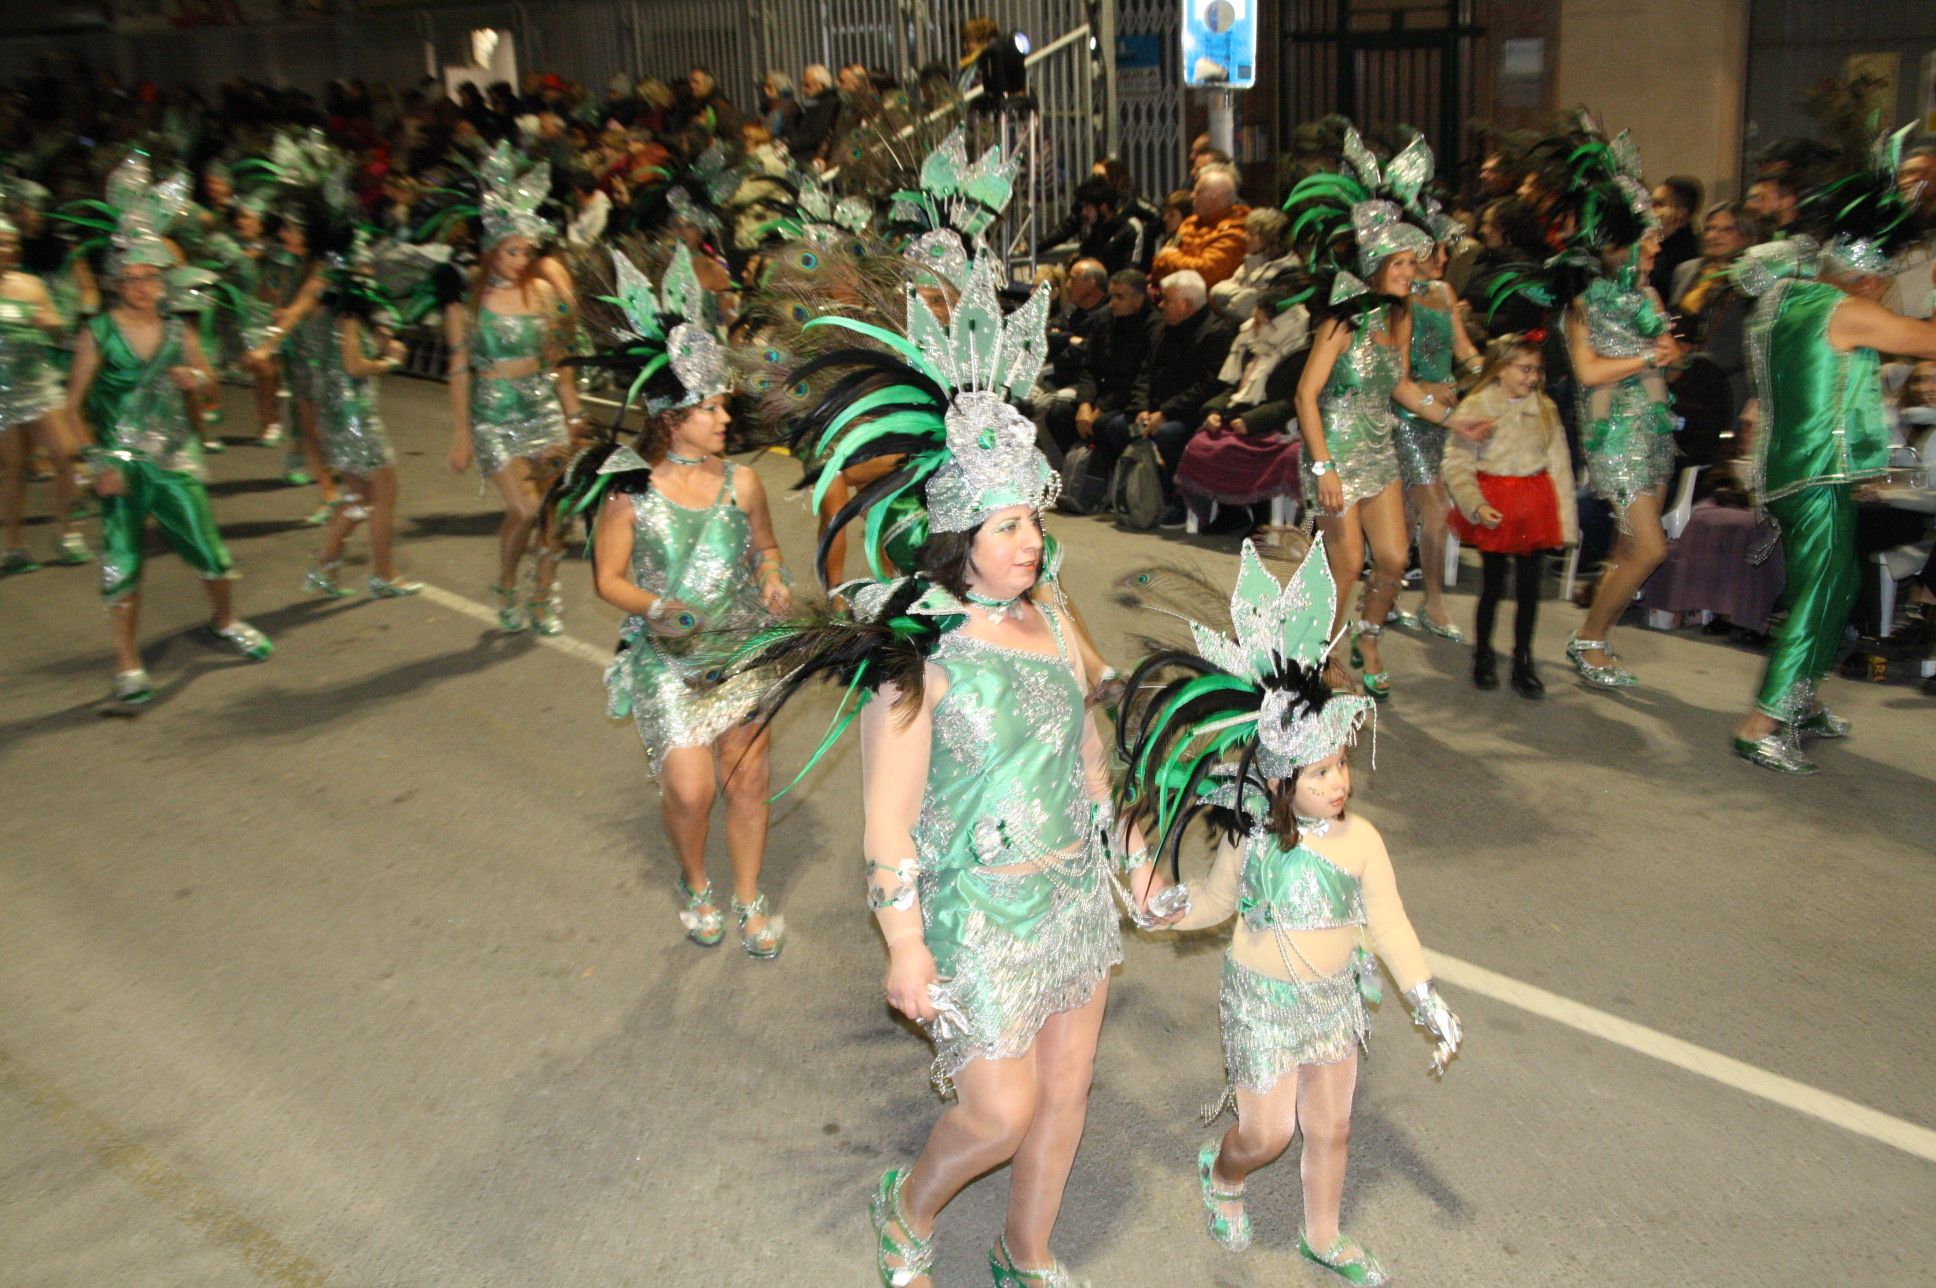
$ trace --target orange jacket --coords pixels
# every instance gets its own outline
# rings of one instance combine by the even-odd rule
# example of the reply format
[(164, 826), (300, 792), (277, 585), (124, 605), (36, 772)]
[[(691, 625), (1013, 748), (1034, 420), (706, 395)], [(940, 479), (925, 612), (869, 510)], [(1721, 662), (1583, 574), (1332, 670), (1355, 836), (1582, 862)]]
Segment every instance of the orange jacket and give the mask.
[(1242, 264), (1247, 248), (1243, 224), (1251, 209), (1239, 202), (1214, 221), (1207, 222), (1195, 215), (1186, 218), (1178, 229), (1178, 245), (1158, 252), (1153, 259), (1151, 277), (1157, 282), (1172, 272), (1195, 270), (1202, 276), (1207, 287), (1231, 277)]

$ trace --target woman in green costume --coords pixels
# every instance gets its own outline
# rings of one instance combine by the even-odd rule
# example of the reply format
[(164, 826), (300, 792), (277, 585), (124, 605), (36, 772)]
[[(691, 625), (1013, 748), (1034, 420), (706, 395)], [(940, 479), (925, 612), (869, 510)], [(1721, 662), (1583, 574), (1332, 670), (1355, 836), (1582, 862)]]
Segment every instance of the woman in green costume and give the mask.
[(693, 943), (711, 948), (724, 938), (724, 907), (706, 873), (706, 844), (712, 806), (723, 795), (726, 806), (725, 834), (733, 878), (731, 905), (744, 952), (758, 959), (775, 959), (783, 947), (784, 924), (759, 888), (768, 834), (768, 731), (750, 719), (764, 689), (759, 675), (721, 679), (704, 643), (721, 635), (742, 639), (791, 607), (791, 592), (759, 477), (722, 457), (728, 423), (726, 350), (704, 320), (706, 301), (685, 249), (677, 251), (658, 292), (623, 254), (613, 251), (618, 300), (631, 331), (614, 351), (585, 360), (614, 370), (643, 404), (648, 418), (636, 450), (617, 444), (622, 409), (609, 438), (582, 452), (545, 506), (547, 523), (558, 527), (573, 514), (594, 514), (594, 582), (598, 596), (626, 613), (617, 653), (606, 672), (609, 715), (633, 718), (660, 788), (665, 831), (679, 865), (680, 919)]
[[(1417, 520), (1423, 601), (1419, 614), (1396, 613), (1396, 621), (1456, 643), (1465, 638), (1445, 608), (1443, 568), (1450, 502), (1442, 475), (1446, 430), (1401, 406), (1393, 440), (1406, 501)], [(1457, 300), (1443, 279), (1452, 238), (1464, 229), (1444, 216), (1433, 226), (1435, 245), (1419, 259), (1410, 310), (1412, 328), (1409, 373), (1412, 380), (1446, 406), (1458, 398), (1454, 370), (1476, 375), (1482, 360), (1460, 317)]]
[(457, 473), (473, 465), (497, 490), (505, 507), (498, 533), (498, 575), (493, 589), (501, 630), (516, 632), (533, 626), (542, 635), (557, 635), (563, 628), (555, 571), (562, 551), (554, 539), (540, 542), (528, 590), (521, 583), (521, 565), (539, 525), (543, 497), (569, 453), (570, 426), (580, 420), (576, 384), (558, 367), (566, 353), (559, 320), (568, 316), (554, 288), (535, 272), (536, 248), (548, 233), (537, 209), (549, 193), (549, 166), (542, 164), (520, 172), (507, 149), (499, 149), (483, 168), (481, 259), (468, 298), (449, 304), (444, 313), (453, 435), (447, 464)]
[(92, 556), (73, 521), (75, 485), (66, 416), (63, 377), (53, 358), (59, 339), (68, 326), (42, 279), (21, 269), (21, 238), (5, 207), (0, 205), (0, 527), (0, 576), (39, 568), (23, 544), (29, 445), (38, 445), (52, 463), (55, 522), (60, 530), (53, 557), (65, 564), (84, 563)]
[[(1417, 138), (1382, 168), (1354, 130), (1346, 127), (1343, 173), (1312, 175), (1293, 187), (1285, 202), (1316, 283), (1312, 306), (1317, 323), (1296, 398), (1303, 446), (1304, 503), (1316, 516), (1338, 585), (1356, 586), (1370, 551), (1371, 572), (1357, 621), (1353, 660), (1363, 663), (1363, 689), (1379, 700), (1390, 694), (1390, 680), (1377, 644), (1401, 586), (1408, 545), (1399, 461), (1394, 442), (1400, 409), (1412, 412), (1429, 427), (1482, 437), (1488, 424), (1456, 415), (1454, 403), (1408, 374), (1414, 324), (1412, 303), (1418, 256), (1429, 253), (1434, 243), (1415, 204), (1419, 187), (1431, 173), (1431, 151)], [(1348, 591), (1338, 597), (1336, 631), (1342, 632), (1355, 597)], [(1333, 659), (1330, 675), (1340, 688), (1347, 683), (1342, 664)]]
[(313, 526), (326, 522), (339, 497), (336, 481), (323, 461), (320, 416), (333, 333), (330, 317), (320, 302), (326, 286), (313, 238), (319, 236), (331, 217), (318, 189), (302, 188), (290, 193), (281, 206), (278, 234), (281, 252), (264, 279), (274, 301), (273, 316), (249, 362), (259, 371), (279, 359), (280, 381), (292, 404), (292, 423), (286, 427), (295, 451), (286, 454), (284, 481), (292, 486), (319, 485), (320, 505), (306, 520)]
[(1936, 322), (1904, 318), (1879, 303), (1891, 284), (1890, 255), (1915, 237), (1912, 209), (1895, 184), (1901, 134), (1879, 151), (1889, 163), (1812, 193), (1803, 206), (1809, 216), (1822, 211), (1826, 241), (1817, 260), (1812, 239), (1799, 237), (1749, 250), (1734, 270), (1736, 281), (1757, 303), (1748, 325), (1749, 352), (1759, 410), (1748, 474), (1757, 502), (1779, 526), (1785, 577), (1782, 622), (1776, 629), (1754, 708), (1734, 731), (1733, 751), (1754, 763), (1785, 774), (1812, 774), (1817, 768), (1802, 751), (1802, 738), (1843, 738), (1851, 726), (1821, 704), (1816, 687), (1836, 661), (1861, 579), (1855, 556), (1855, 485), (1888, 472), (1890, 436), (1879, 376), (1879, 352), (1936, 359)]
[(1589, 487), (1612, 507), (1619, 533), (1584, 620), (1565, 648), (1585, 683), (1602, 688), (1630, 687), (1638, 682), (1609, 647), (1611, 631), (1667, 552), (1661, 516), (1666, 486), (1674, 474), (1676, 423), (1662, 369), (1680, 360), (1680, 347), (1669, 331), (1664, 309), (1646, 282), (1660, 244), (1650, 196), (1642, 181), (1638, 155), (1625, 131), (1609, 142), (1583, 112), (1575, 129), (1546, 143), (1559, 162), (1553, 186), (1564, 194), (1546, 212), (1552, 236), (1566, 235), (1567, 250), (1548, 265), (1550, 294), (1541, 301), (1564, 310), (1564, 335), (1578, 392), (1577, 418)]
[(1144, 915), (1161, 886), (1139, 840), (1114, 828), (1105, 750), (1085, 704), (1094, 687), (1053, 580), (1039, 514), (1053, 500), (1057, 478), (1035, 446), (1035, 427), (1008, 399), (1026, 396), (1043, 361), (1047, 297), (1041, 290), (1005, 321), (996, 302), (1000, 272), (993, 257), (977, 257), (945, 327), (918, 296), (908, 302), (908, 336), (830, 316), (854, 346), (823, 354), (795, 374), (838, 376), (831, 392), (795, 424), (794, 453), (814, 462), (815, 501), (844, 467), (891, 456), (904, 459), (842, 507), (828, 534), (866, 514), (865, 549), (878, 572), (884, 525), (901, 518), (896, 497), (919, 496), (912, 577), (846, 583), (837, 592), (841, 605), (756, 638), (740, 666), (775, 676), (768, 715), (813, 675), (832, 677), (861, 708), (865, 887), (889, 952), (884, 994), (895, 1009), (926, 1026), (936, 1049), (931, 1075), (938, 1089), (955, 1094), (911, 1166), (889, 1168), (871, 1199), (879, 1282), (896, 1288), (931, 1285), (935, 1223), (946, 1204), (973, 1179), (1009, 1162), (1011, 1185), (1006, 1221), (988, 1257), (994, 1283), (1012, 1288), (1073, 1283), (1048, 1247), (1086, 1116), (1087, 1095), (1111, 970), (1121, 957), (1116, 896)]
[(170, 202), (183, 196), (151, 181), (145, 159), (136, 154), (109, 181), (110, 200), (121, 207), (106, 273), (120, 295), (119, 305), (91, 319), (79, 338), (68, 390), (68, 411), (94, 431), (95, 489), (102, 499), (102, 589), (109, 603), (117, 666), (111, 711), (132, 711), (151, 699), (154, 691), (141, 662), (137, 637), (144, 526), (152, 516), (173, 550), (202, 574), (212, 610), (210, 629), (218, 641), (253, 661), (266, 659), (273, 649), (261, 632), (233, 615), (230, 592), (232, 562), (218, 532), (201, 475), (201, 455), (186, 401), (191, 392), (211, 386), (214, 379), (195, 335), (180, 318), (161, 314), (165, 270), (176, 262), (173, 250), (158, 234)]

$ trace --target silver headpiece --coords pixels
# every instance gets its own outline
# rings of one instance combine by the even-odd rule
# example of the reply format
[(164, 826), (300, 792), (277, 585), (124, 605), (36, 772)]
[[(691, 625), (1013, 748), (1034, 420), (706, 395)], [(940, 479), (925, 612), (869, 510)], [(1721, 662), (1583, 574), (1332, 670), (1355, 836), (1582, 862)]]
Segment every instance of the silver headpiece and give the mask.
[(551, 184), (550, 165), (542, 162), (527, 169), (521, 167), (521, 160), (507, 142), (502, 142), (479, 167), (482, 190), (480, 197), (483, 248), (488, 249), (516, 236), (537, 244), (543, 242), (552, 231), (551, 225), (537, 212), (549, 195)]
[(676, 396), (646, 394), (644, 404), (649, 414), (691, 407), (728, 391), (728, 354), (706, 319), (706, 293), (698, 281), (688, 248), (679, 244), (657, 290), (629, 258), (615, 248), (611, 250), (617, 289), (616, 300), (632, 327), (618, 335), (642, 361), (642, 369), (635, 379), (630, 395), (635, 396), (660, 369), (669, 366), (683, 391)]
[(118, 211), (116, 226), (111, 235), (107, 265), (109, 277), (117, 276), (131, 264), (167, 269), (176, 266), (177, 256), (165, 239), (166, 231), (176, 225), (189, 203), (189, 178), (183, 171), (156, 185), (146, 156), (136, 151), (111, 172), (106, 185), (106, 202)]

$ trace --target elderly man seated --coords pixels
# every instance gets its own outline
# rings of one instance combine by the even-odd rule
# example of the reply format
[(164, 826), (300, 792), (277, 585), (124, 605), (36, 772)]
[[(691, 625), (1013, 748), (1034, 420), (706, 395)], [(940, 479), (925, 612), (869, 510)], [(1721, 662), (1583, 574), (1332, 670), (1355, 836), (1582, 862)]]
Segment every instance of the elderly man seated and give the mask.
[(1106, 472), (1134, 438), (1152, 438), (1161, 458), (1169, 509), (1162, 521), (1165, 526), (1182, 526), (1184, 508), (1175, 500), (1174, 473), (1186, 442), (1202, 423), (1204, 403), (1223, 388), (1217, 377), (1236, 333), (1232, 324), (1207, 307), (1208, 291), (1201, 274), (1191, 270), (1173, 272), (1162, 279), (1158, 311), (1162, 320), (1124, 409), (1098, 424), (1097, 465)]
[(1160, 280), (1175, 272), (1194, 271), (1204, 280), (1206, 290), (1233, 276), (1243, 264), (1249, 245), (1244, 226), (1251, 209), (1238, 201), (1238, 182), (1235, 170), (1225, 165), (1207, 164), (1198, 172), (1193, 191), (1192, 213), (1180, 223), (1175, 244), (1157, 252), (1152, 265), (1152, 276)]

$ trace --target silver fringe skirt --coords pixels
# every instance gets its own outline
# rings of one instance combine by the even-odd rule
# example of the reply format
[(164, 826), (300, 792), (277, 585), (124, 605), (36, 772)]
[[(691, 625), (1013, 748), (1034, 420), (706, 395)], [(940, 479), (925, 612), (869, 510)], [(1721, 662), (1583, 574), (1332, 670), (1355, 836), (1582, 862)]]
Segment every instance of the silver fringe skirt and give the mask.
[(1256, 1094), (1267, 1093), (1284, 1075), (1300, 1065), (1339, 1063), (1365, 1042), (1369, 1025), (1357, 968), (1351, 963), (1337, 974), (1317, 980), (1281, 980), (1255, 972), (1226, 955), (1221, 989), (1220, 1016), (1227, 1082), (1232, 1087)]

